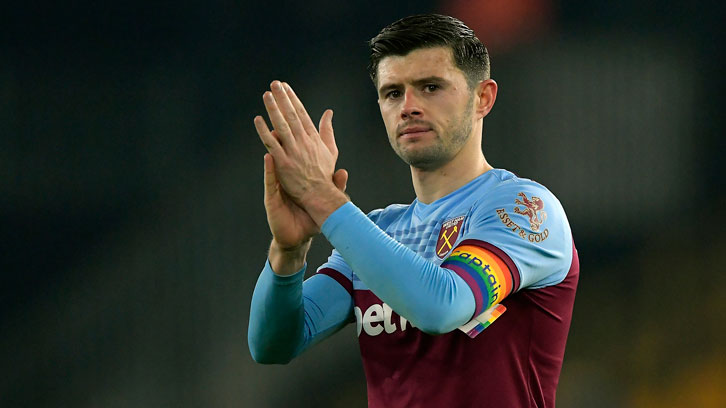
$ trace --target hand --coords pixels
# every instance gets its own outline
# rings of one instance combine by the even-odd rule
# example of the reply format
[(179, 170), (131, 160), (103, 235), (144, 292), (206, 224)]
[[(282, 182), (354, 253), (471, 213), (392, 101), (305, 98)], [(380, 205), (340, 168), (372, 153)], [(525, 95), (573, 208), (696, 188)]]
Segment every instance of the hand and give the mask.
[[(253, 120), (259, 136), (273, 158), (275, 175), (288, 199), (309, 214), (318, 226), (336, 209), (348, 200), (332, 181), (338, 153), (332, 126), (332, 111), (327, 109), (320, 120), (319, 131), (315, 127), (304, 107), (289, 85), (274, 80), (271, 86), (272, 92), (265, 92), (263, 100), (274, 130), (270, 131), (262, 117), (258, 116)], [(299, 233), (303, 228), (297, 228)]]
[[(272, 233), (274, 242), (281, 251), (292, 252), (302, 249), (307, 250), (311, 237), (320, 232), (318, 225), (313, 220), (303, 209), (293, 202), (277, 180), (274, 158), (269, 153), (264, 155), (264, 202), (269, 226)], [(333, 182), (340, 191), (345, 191), (348, 175), (347, 170), (341, 169), (334, 173)]]
[[(293, 202), (282, 188), (275, 175), (274, 160), (270, 154), (265, 154), (264, 159), (264, 178), (265, 192), (264, 201), (268, 221), (273, 237), (268, 256), (273, 272), (279, 275), (291, 275), (300, 270), (305, 262), (307, 252), (310, 247), (311, 237), (319, 232), (319, 228), (315, 222), (303, 209)], [(347, 171), (340, 169), (333, 175), (333, 182), (341, 191), (345, 190), (348, 176)]]

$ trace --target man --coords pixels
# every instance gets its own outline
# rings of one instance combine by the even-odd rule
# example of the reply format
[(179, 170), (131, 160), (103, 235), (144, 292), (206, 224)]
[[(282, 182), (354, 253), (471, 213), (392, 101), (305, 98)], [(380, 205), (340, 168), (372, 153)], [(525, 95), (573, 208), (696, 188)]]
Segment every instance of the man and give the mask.
[[(364, 215), (344, 193), (348, 173), (334, 168), (337, 154), (332, 125), (332, 110), (324, 112), (317, 130), (290, 85), (275, 80), (263, 97), (273, 131), (259, 115), (254, 121), (259, 136), (270, 152), (265, 155), (265, 208), (273, 237), (267, 261), (253, 294), (248, 340), (254, 360), (263, 363), (286, 363), (306, 349), (355, 320), (367, 380), (369, 407), (553, 407), (579, 274), (578, 259), (565, 213), (556, 197), (541, 185), (489, 165), (481, 149), (483, 121), (495, 102), (498, 86), (490, 77), (487, 51), (469, 28), (454, 18), (438, 15), (420, 15), (402, 19), (383, 29), (370, 43), (372, 51), (370, 73), (379, 95), (378, 102), (392, 148), (410, 166), (416, 198), (410, 205), (393, 205)], [(312, 236), (321, 231), (335, 248), (327, 263), (303, 283), (305, 260)]]

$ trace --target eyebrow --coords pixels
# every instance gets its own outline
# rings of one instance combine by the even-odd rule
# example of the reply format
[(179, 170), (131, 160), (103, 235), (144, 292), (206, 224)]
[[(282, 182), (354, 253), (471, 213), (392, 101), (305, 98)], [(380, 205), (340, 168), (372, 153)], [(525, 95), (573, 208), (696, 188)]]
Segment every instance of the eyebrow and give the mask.
[[(447, 79), (437, 76), (430, 76), (428, 77), (422, 78), (411, 81), (414, 86), (418, 86), (427, 84), (431, 83), (440, 84), (448, 83)], [(381, 95), (385, 94), (387, 91), (400, 88), (402, 83), (388, 83), (381, 86), (378, 91), (380, 96)]]

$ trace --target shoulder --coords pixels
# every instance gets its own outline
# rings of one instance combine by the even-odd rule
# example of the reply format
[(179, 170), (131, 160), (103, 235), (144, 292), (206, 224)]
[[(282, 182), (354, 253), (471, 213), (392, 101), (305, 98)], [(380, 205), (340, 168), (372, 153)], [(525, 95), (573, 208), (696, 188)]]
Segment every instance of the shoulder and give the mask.
[(496, 179), (490, 188), (484, 189), (479, 193), (476, 207), (480, 211), (492, 211), (496, 214), (501, 215), (501, 209), (512, 211), (523, 216), (535, 212), (553, 213), (550, 215), (565, 215), (561, 204), (554, 194), (543, 185), (531, 179), (520, 177), (506, 170), (494, 169)]
[(567, 275), (572, 259), (572, 235), (567, 217), (561, 204), (554, 194), (540, 183), (508, 173), (512, 176), (503, 177), (489, 189), (484, 190), (472, 209), (472, 218), (468, 227), (468, 237), (489, 243), (504, 252), (515, 264), (521, 275), (522, 287), (541, 287), (558, 283)]

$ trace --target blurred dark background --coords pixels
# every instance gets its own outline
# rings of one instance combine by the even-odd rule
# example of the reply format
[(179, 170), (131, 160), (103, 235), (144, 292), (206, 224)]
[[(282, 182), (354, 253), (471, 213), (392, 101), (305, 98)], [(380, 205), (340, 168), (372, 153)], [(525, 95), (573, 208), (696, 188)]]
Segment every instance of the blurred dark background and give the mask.
[[(490, 50), (500, 98), (485, 123), (484, 150), (490, 163), (544, 183), (559, 197), (568, 213), (580, 254), (581, 278), (558, 395), (561, 407), (726, 407), (726, 273), (724, 126), (724, 6), (717, 2), (524, 0), (385, 2), (381, 1), (309, 2), (28, 2), (0, 5), (0, 407), (125, 407), (129, 406), (220, 407), (365, 407), (365, 384), (352, 326), (285, 367), (254, 365), (245, 342), (250, 297), (270, 239), (262, 204), (262, 156), (265, 152), (254, 131), (251, 118), (263, 112), (261, 96), (273, 78), (290, 81), (313, 117), (332, 107), (341, 165), (350, 171), (349, 194), (364, 211), (414, 199), (409, 172), (390, 149), (366, 69), (368, 54), (365, 42), (386, 25), (403, 16), (432, 11), (452, 14), (470, 25)], [(331, 247), (319, 237), (309, 257), (309, 272), (324, 261)]]

